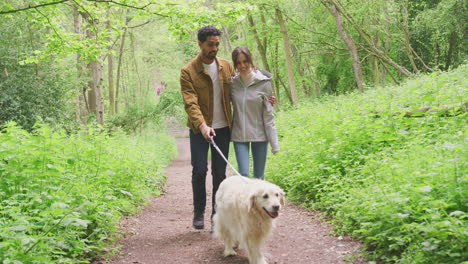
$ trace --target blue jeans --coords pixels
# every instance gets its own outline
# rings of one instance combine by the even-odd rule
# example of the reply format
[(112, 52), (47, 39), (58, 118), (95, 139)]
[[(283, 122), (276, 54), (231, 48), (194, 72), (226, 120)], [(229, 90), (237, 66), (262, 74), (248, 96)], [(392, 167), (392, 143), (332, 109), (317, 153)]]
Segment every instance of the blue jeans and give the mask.
[(253, 165), (254, 177), (260, 179), (264, 179), (264, 173), (265, 169), (268, 146), (268, 142), (234, 142), (234, 147), (237, 161), (238, 165), (239, 173), (244, 176), (249, 177), (249, 152), (250, 148), (252, 149)]
[[(226, 177), (226, 163), (222, 157), (218, 153), (216, 149), (199, 133), (196, 134), (190, 129), (190, 146), (192, 170), (192, 180), (193, 200), (194, 210), (195, 214), (204, 214), (206, 205), (206, 183), (208, 150), (211, 146), (211, 162), (212, 184), (212, 216), (215, 212), (215, 196), (220, 184)], [(227, 158), (228, 156), (230, 140), (230, 127), (224, 127), (226, 128), (215, 129), (216, 136), (214, 140), (216, 144), (220, 149), (225, 157)]]

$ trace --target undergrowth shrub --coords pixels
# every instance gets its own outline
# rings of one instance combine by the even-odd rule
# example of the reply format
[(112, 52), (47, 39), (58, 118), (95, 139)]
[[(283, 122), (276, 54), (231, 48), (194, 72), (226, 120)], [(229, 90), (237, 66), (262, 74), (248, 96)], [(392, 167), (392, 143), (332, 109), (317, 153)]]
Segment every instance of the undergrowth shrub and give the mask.
[[(468, 159), (466, 142), (467, 126), (466, 103), (468, 99), (467, 79), (468, 69), (466, 65), (454, 71), (445, 73), (435, 73), (410, 80), (403, 85), (394, 87), (374, 88), (362, 94), (354, 93), (335, 97), (330, 96), (303, 103), (296, 109), (281, 113), (276, 117), (282, 151), (269, 157), (266, 177), (286, 189), (291, 200), (327, 213), (335, 224), (338, 232), (348, 233), (362, 240), (368, 249), (367, 254), (372, 259), (389, 263), (459, 263), (468, 259), (467, 205), (468, 201)], [(431, 107), (435, 112), (423, 112), (420, 107)]]
[(113, 116), (108, 120), (107, 125), (109, 130), (120, 129), (128, 133), (133, 133), (144, 130), (150, 123), (161, 123), (163, 118), (172, 117), (183, 123), (183, 121), (186, 116), (183, 106), (182, 96), (179, 89), (169, 88), (171, 89), (164, 90), (158, 98), (158, 103), (156, 104), (149, 100), (145, 104), (130, 106), (124, 111)]
[(91, 128), (80, 135), (76, 134), (68, 135), (63, 131), (56, 131), (47, 125), (37, 125), (32, 132), (27, 132), (10, 121), (0, 134), (0, 257), (2, 264), (37, 263), (87, 263), (85, 259), (89, 259), (99, 253), (104, 244), (114, 237), (120, 216), (131, 213), (151, 194), (158, 194), (164, 181), (162, 170), (175, 155), (175, 141), (164, 132), (153, 132), (132, 137), (117, 133), (110, 136), (97, 129)]

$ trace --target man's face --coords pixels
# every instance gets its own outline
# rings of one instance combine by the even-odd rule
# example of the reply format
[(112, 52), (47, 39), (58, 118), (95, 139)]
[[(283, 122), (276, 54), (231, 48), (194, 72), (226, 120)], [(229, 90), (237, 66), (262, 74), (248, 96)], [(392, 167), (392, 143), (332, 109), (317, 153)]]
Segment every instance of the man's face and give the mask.
[(199, 41), (198, 44), (201, 50), (202, 56), (205, 63), (212, 63), (215, 58), (219, 49), (220, 40), (220, 36), (208, 36), (206, 40), (203, 43)]

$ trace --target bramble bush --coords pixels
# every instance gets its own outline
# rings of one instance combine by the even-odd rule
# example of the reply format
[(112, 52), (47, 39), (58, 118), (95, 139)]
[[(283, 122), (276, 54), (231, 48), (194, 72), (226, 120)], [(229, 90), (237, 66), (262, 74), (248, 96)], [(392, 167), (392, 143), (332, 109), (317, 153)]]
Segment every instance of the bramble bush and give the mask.
[[(277, 123), (282, 151), (268, 158), (267, 178), (283, 187), (288, 193), (289, 199), (324, 212), (330, 216), (338, 232), (347, 233), (362, 240), (368, 249), (366, 253), (369, 258), (387, 263), (460, 263), (468, 259), (467, 205), (468, 201), (468, 167), (466, 139), (467, 127), (466, 105), (468, 92), (467, 86), (468, 66), (466, 65), (450, 72), (430, 74), (413, 79), (400, 86), (368, 89), (364, 94), (355, 93), (339, 96), (322, 97), (310, 102), (303, 103), (295, 109), (278, 114)], [(413, 111), (425, 106), (431, 107), (435, 112)], [(411, 116), (404, 113), (412, 111)]]
[(60, 130), (55, 130), (44, 124), (36, 125), (32, 132), (27, 132), (12, 122), (8, 122), (0, 135), (0, 259), (3, 264), (38, 263), (83, 263), (100, 253), (105, 244), (115, 238), (119, 219), (122, 215), (132, 213), (151, 194), (158, 194), (165, 179), (162, 170), (176, 153), (174, 139), (166, 134), (165, 129), (132, 137), (114, 132), (111, 137), (98, 128), (90, 128), (82, 133), (69, 135)]

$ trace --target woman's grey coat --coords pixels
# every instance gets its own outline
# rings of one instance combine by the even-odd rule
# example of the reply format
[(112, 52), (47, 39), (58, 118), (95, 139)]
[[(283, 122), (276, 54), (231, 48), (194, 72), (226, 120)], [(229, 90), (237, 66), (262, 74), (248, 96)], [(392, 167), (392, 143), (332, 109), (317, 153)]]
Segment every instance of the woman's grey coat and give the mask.
[(255, 142), (268, 141), (271, 146), (271, 150), (274, 154), (279, 151), (279, 147), (276, 129), (274, 119), (274, 109), (268, 99), (272, 95), (271, 78), (271, 74), (266, 71), (254, 70), (254, 74), (253, 81), (248, 86), (244, 85), (239, 73), (232, 78), (231, 87), (231, 100), (233, 104), (233, 124), (231, 136), (231, 140), (235, 142)]

